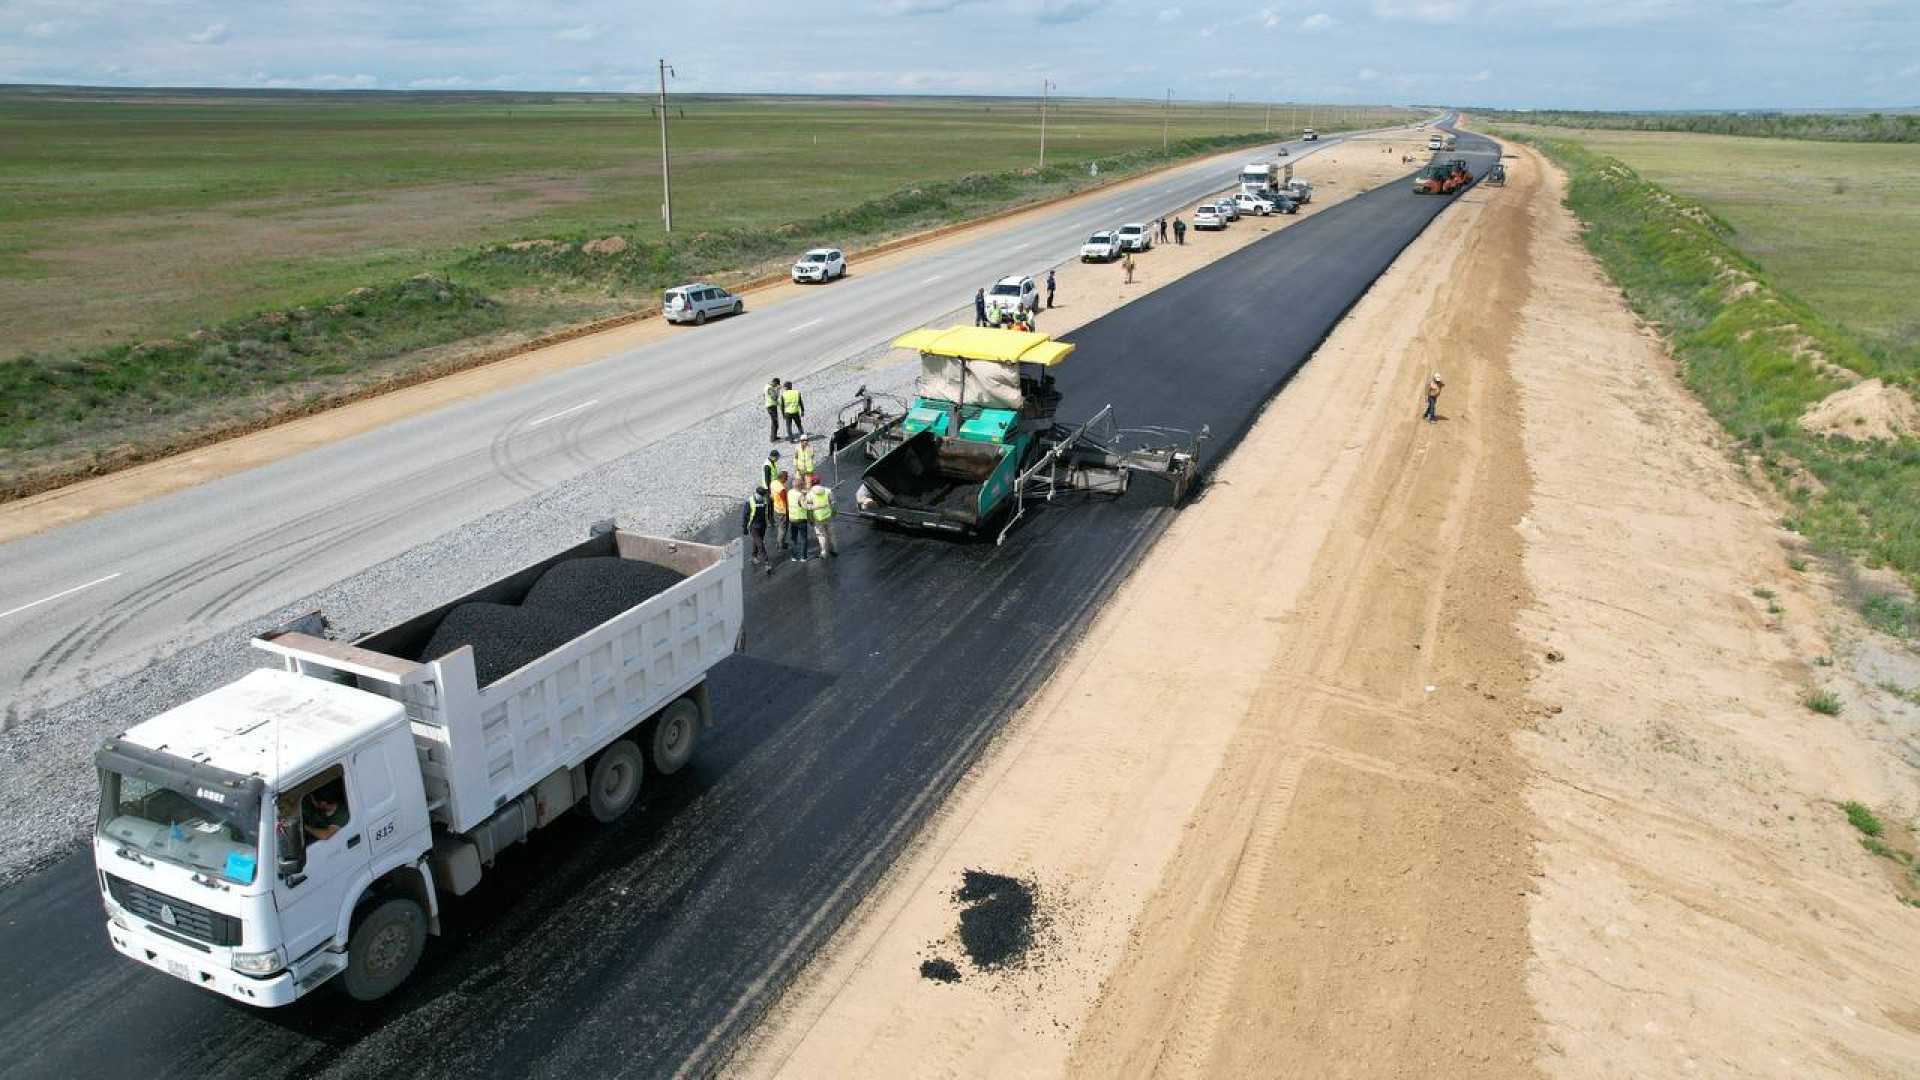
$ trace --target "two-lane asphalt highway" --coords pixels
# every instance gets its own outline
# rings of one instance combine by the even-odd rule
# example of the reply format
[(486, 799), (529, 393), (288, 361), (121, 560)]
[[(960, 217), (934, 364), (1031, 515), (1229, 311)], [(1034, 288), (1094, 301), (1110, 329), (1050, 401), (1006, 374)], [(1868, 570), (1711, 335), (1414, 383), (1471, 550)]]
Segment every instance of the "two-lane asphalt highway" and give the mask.
[[(783, 303), (673, 334), (670, 339), (491, 396), (452, 406), (193, 489), (7, 545), (0, 560), (0, 694), (8, 726), (200, 641), (265, 614), (533, 492), (550, 487), (757, 396), (769, 376), (802, 377), (886, 340), (897, 332), (969, 305), (974, 290), (1008, 273), (1034, 273), (1075, 256), (1086, 234), (1124, 221), (1151, 219), (1232, 184), (1239, 160), (1271, 153), (1278, 144), (1190, 166), (1065, 207), (1040, 224), (989, 229), (977, 237), (871, 273), (856, 263), (850, 277)], [(1311, 147), (1286, 143), (1296, 158)]]
[[(999, 547), (883, 532), (846, 522), (842, 557), (747, 580), (747, 647), (710, 677), (719, 720), (692, 766), (643, 790), (645, 806), (610, 828), (573, 814), (502, 858), (479, 890), (446, 905), (447, 936), (433, 939), (413, 981), (375, 1008), (355, 1008), (326, 993), (274, 1012), (244, 1008), (115, 956), (106, 943), (94, 869), (83, 851), (0, 896), (0, 1046), (8, 1075), (104, 1078), (338, 1076), (662, 1076), (710, 1074), (877, 880), (1015, 707), (1047, 674), (1173, 513), (1159, 485), (1143, 480), (1121, 499), (1071, 499), (1039, 509)], [(1269, 236), (1068, 335), (1080, 350), (1059, 373), (1065, 420), (1112, 402), (1123, 422), (1214, 428), (1213, 454), (1225, 453), (1384, 268), (1452, 201), (1392, 183)], [(1479, 173), (1493, 161), (1490, 143), (1463, 136), (1462, 149)], [(1167, 716), (1170, 738), (1195, 717)], [(1287, 507), (1276, 505), (1269, 527), (1283, 527)], [(1070, 928), (1050, 948), (1073, 950)]]

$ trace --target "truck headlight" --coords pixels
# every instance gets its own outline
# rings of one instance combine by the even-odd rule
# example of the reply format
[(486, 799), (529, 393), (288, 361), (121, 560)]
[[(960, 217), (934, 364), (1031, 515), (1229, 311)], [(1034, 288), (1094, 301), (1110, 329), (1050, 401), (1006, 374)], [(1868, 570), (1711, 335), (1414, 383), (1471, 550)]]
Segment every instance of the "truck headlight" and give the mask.
[(130, 932), (131, 927), (127, 919), (119, 909), (110, 906), (107, 910), (111, 924), (122, 930)]
[(264, 952), (236, 952), (232, 954), (231, 963), (234, 970), (245, 974), (266, 975), (276, 972), (283, 966), (280, 951), (277, 949)]

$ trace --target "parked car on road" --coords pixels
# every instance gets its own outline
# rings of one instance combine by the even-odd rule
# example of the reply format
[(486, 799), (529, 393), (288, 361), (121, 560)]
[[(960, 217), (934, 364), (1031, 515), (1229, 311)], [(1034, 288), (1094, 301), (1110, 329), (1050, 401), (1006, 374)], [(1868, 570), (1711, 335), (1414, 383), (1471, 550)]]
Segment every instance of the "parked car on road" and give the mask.
[(1128, 223), (1122, 225), (1117, 231), (1118, 244), (1123, 251), (1145, 252), (1151, 248), (1153, 243), (1153, 234), (1145, 223)]
[(1237, 209), (1242, 215), (1267, 216), (1275, 212), (1275, 205), (1264, 197), (1243, 192), (1232, 197), (1232, 201)]
[(1220, 230), (1225, 228), (1229, 219), (1222, 213), (1216, 204), (1202, 204), (1195, 209), (1193, 228), (1197, 230)]
[(1016, 275), (1002, 278), (989, 289), (986, 300), (988, 307), (1003, 314), (1016, 314), (1022, 311), (1038, 312), (1040, 304), (1038, 289), (1033, 277)]
[(740, 314), (745, 310), (742, 299), (724, 289), (702, 283), (695, 283), (666, 290), (661, 311), (669, 322), (703, 324), (711, 317)]
[(1235, 203), (1229, 198), (1222, 197), (1215, 204), (1216, 208), (1228, 222), (1238, 221), (1241, 215)]
[(1081, 250), (1080, 257), (1083, 262), (1105, 262), (1119, 258), (1121, 254), (1120, 242), (1116, 233), (1112, 231), (1103, 231), (1091, 235)]
[(1296, 178), (1287, 182), (1283, 190), (1285, 194), (1297, 203), (1304, 204), (1311, 202), (1314, 188), (1310, 181)]
[(839, 249), (821, 248), (808, 251), (792, 267), (792, 280), (796, 282), (824, 282), (847, 275), (847, 263), (844, 255)]

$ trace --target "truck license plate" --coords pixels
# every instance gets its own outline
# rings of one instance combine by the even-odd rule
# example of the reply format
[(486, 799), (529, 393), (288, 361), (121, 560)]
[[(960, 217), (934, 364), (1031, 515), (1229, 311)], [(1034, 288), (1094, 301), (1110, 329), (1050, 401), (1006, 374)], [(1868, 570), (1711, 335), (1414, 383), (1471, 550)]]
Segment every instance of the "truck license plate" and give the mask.
[(167, 966), (168, 973), (183, 980), (190, 980), (189, 968), (186, 963), (168, 959)]

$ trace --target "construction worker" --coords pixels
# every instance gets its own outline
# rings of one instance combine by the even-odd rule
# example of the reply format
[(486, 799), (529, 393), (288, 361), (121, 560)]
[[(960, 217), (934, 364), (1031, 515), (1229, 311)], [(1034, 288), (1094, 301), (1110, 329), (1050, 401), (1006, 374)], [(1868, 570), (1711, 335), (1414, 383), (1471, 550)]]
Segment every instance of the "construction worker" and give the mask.
[(776, 546), (786, 550), (791, 542), (788, 533), (788, 473), (784, 470), (777, 473), (775, 478), (769, 486), (769, 497), (771, 513), (770, 525), (773, 531)]
[(838, 557), (832, 538), (831, 524), (834, 514), (831, 489), (816, 482), (808, 492), (812, 523), (817, 536), (823, 557)]
[(795, 456), (794, 465), (796, 472), (802, 476), (809, 476), (815, 473), (816, 462), (808, 437), (803, 436), (800, 440)]
[(771, 567), (765, 542), (770, 510), (767, 487), (756, 488), (743, 505), (742, 533), (752, 539), (752, 564), (763, 568), (770, 575)]
[(1134, 280), (1135, 266), (1132, 250), (1128, 250), (1123, 256), (1122, 263), (1125, 273), (1125, 283), (1132, 284)]
[(1436, 408), (1438, 399), (1445, 385), (1439, 373), (1434, 371), (1425, 385), (1425, 406), (1424, 419), (1429, 423), (1434, 423), (1437, 419)]
[(764, 391), (764, 402), (770, 425), (770, 441), (777, 443), (780, 439), (780, 419), (779, 399), (783, 382), (775, 376)]
[(804, 435), (803, 419), (805, 410), (802, 396), (791, 381), (786, 381), (781, 396), (781, 401), (786, 420), (789, 440)]
[(810, 556), (811, 513), (809, 507), (809, 494), (803, 479), (796, 478), (794, 486), (789, 489), (787, 499), (789, 518), (789, 540), (795, 561), (806, 562)]
[(775, 449), (768, 452), (767, 458), (763, 464), (761, 486), (771, 489), (779, 473), (779, 451)]

